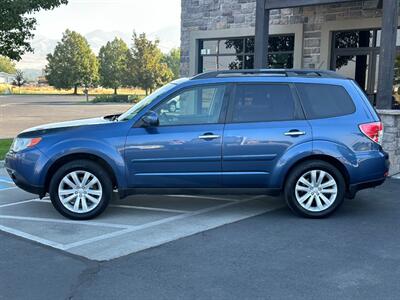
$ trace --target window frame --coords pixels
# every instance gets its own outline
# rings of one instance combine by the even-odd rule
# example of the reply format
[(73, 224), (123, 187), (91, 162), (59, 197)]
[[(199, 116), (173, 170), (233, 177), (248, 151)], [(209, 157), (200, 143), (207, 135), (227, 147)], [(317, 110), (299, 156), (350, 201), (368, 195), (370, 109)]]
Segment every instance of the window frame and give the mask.
[[(253, 64), (255, 57), (255, 51), (252, 52), (246, 51), (246, 39), (254, 39), (256, 36), (248, 36), (228, 37), (210, 38), (199, 39), (197, 52), (198, 54), (197, 73), (204, 73), (204, 68), (203, 57), (216, 57), (214, 58), (222, 57), (226, 57), (233, 56), (242, 58), (242, 68), (237, 70), (241, 70), (245, 69), (246, 57), (251, 56), (253, 57)], [(243, 51), (239, 53), (220, 53), (220, 42), (224, 40), (229, 40), (229, 39), (233, 40), (237, 39), (241, 39), (243, 42)], [(273, 34), (269, 35), (270, 38), (282, 36), (288, 36), (293, 37), (293, 50), (279, 51), (268, 51), (268, 55), (287, 54), (292, 54), (292, 65), (294, 69), (295, 63), (296, 37), (296, 33), (283, 33), (281, 34)], [(203, 54), (201, 53), (204, 41), (217, 41), (217, 49), (216, 53), (210, 54)]]
[[(226, 117), (227, 109), (229, 101), (232, 91), (232, 83), (210, 83), (208, 84), (199, 84), (187, 86), (180, 89), (165, 97), (159, 101), (146, 111), (146, 113), (150, 111), (155, 111), (158, 107), (171, 100), (180, 94), (184, 93), (186, 91), (194, 89), (201, 88), (214, 87), (225, 86), (225, 92), (223, 98), (221, 110), (219, 117), (217, 122), (211, 123), (198, 123), (186, 124), (164, 125), (159, 125), (153, 128), (157, 128), (162, 127), (162, 128), (171, 127), (184, 126), (201, 125), (207, 125), (224, 124)], [(143, 124), (140, 118), (133, 127), (143, 128)]]
[[(233, 85), (232, 90), (228, 107), (226, 120), (225, 124), (237, 124), (260, 123), (269, 123), (284, 122), (301, 121), (306, 119), (304, 111), (297, 92), (293, 84), (288, 82), (240, 82)], [(292, 98), (294, 102), (294, 118), (289, 120), (273, 120), (267, 121), (269, 120), (259, 121), (248, 121), (242, 122), (233, 121), (233, 116), (236, 97), (237, 91), (237, 86), (242, 86), (263, 85), (283, 85), (289, 87)]]
[[(354, 114), (357, 112), (357, 108), (351, 95), (345, 87), (339, 84), (323, 83), (324, 84), (318, 83), (302, 82), (298, 82), (293, 84), (295, 90), (298, 96), (299, 101), (302, 107), (303, 112), (306, 120), (321, 120), (333, 118), (339, 118), (345, 116), (349, 116)], [(344, 114), (333, 116), (319, 117), (315, 118), (313, 117), (309, 117), (307, 113), (306, 106), (303, 101), (300, 92), (298, 88), (298, 85), (313, 85), (330, 86), (334, 86), (342, 88), (347, 94), (350, 100), (353, 108), (352, 112)]]

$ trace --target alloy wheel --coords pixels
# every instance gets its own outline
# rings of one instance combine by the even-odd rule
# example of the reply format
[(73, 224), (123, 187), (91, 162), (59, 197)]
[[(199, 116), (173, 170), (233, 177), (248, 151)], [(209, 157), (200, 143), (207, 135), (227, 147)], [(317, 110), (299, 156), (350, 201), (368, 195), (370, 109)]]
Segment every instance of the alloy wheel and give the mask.
[(58, 195), (63, 206), (70, 211), (81, 214), (89, 212), (95, 209), (99, 204), (103, 193), (102, 186), (97, 177), (88, 171), (79, 170), (71, 172), (64, 176), (59, 185), (58, 191)]
[(321, 170), (311, 170), (302, 175), (298, 180), (295, 187), (295, 194), (296, 200), (305, 210), (313, 212), (320, 212), (325, 210), (332, 206), (336, 199), (337, 198), (338, 188), (336, 180), (328, 172)]

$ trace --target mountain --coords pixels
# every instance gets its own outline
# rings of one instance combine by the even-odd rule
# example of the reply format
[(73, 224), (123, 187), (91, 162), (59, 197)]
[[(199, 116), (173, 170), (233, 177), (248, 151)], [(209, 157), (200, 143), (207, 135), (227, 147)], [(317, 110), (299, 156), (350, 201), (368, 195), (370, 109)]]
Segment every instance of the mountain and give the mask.
[[(48, 53), (52, 53), (58, 41), (41, 35), (36, 35), (31, 43), (34, 53), (29, 53), (24, 55), (21, 61), (17, 63), (17, 68), (28, 71), (31, 74), (41, 74), (41, 71), (47, 63), (46, 57)], [(98, 29), (100, 30), (95, 30), (84, 35), (94, 52), (97, 54), (100, 48), (108, 42), (112, 40), (116, 37), (122, 38), (130, 47), (131, 43), (131, 33), (119, 31), (106, 31)], [(180, 39), (180, 27), (170, 26), (148, 34), (149, 39), (159, 39), (160, 43), (159, 47), (163, 52), (167, 52), (175, 47), (179, 47)]]

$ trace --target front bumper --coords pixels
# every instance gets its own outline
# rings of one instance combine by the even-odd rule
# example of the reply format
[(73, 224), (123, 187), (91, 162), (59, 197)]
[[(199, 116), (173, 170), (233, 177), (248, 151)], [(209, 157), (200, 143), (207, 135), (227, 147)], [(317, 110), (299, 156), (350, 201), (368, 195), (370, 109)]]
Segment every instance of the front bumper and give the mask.
[(39, 195), (41, 198), (45, 196), (46, 191), (45, 191), (44, 187), (40, 186), (36, 186), (26, 181), (23, 177), (19, 176), (17, 172), (14, 170), (10, 169), (6, 167), (6, 169), (11, 179), (12, 179), (16, 186), (17, 186), (25, 191), (30, 193)]
[(41, 164), (43, 157), (42, 153), (36, 149), (32, 149), (26, 152), (16, 153), (7, 153), (5, 159), (5, 168), (11, 178), (18, 187), (30, 193), (36, 194), (43, 198), (46, 192), (43, 182), (42, 184)]

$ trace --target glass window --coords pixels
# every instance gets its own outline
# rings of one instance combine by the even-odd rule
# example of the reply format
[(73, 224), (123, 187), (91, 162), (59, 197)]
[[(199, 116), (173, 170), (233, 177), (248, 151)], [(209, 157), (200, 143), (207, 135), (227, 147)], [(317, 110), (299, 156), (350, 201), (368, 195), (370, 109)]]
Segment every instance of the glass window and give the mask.
[[(376, 44), (377, 42), (377, 47), (380, 47), (381, 39), (381, 35), (382, 31), (380, 30), (381, 29), (377, 30), (377, 39)], [(397, 33), (396, 46), (400, 46), (400, 29), (397, 29)]]
[[(202, 72), (222, 70), (249, 69), (254, 69), (254, 49), (255, 41), (254, 37), (246, 37), (244, 38), (218, 39), (210, 40), (202, 40), (199, 42), (200, 50), (199, 67), (198, 71)], [(269, 53), (268, 57), (269, 67), (276, 68), (293, 68), (294, 48), (294, 35), (271, 35), (269, 38)]]
[(239, 54), (243, 53), (244, 45), (244, 39), (240, 38), (241, 39), (232, 39), (220, 40), (219, 43), (219, 54)]
[[(118, 118), (119, 121), (124, 121), (129, 120), (135, 117), (137, 114), (154, 101), (160, 96), (175, 87), (176, 87), (176, 83), (170, 83), (160, 88), (154, 92), (137, 103), (127, 111), (120, 116)], [(178, 80), (181, 81), (182, 79)]]
[(255, 49), (255, 38), (251, 37), (250, 38), (246, 38), (245, 41), (245, 52), (248, 53), (254, 53)]
[(295, 105), (291, 90), (289, 86), (284, 84), (251, 84), (247, 85), (238, 85), (236, 89), (236, 94), (232, 117), (232, 122), (263, 122), (274, 121), (291, 120), (295, 119)]
[(373, 47), (373, 30), (355, 30), (351, 31), (340, 31), (335, 33), (335, 48), (352, 48), (369, 47)]
[(243, 69), (243, 56), (219, 56), (217, 60), (218, 60), (218, 65), (217, 70), (232, 70)]
[(294, 51), (294, 35), (277, 35), (273, 36), (270, 36), (269, 39), (268, 52), (275, 52), (290, 51)]
[(276, 53), (274, 54), (269, 54), (268, 57), (268, 67), (271, 68), (282, 68), (289, 69), (293, 68), (293, 53)]
[(204, 40), (200, 43), (200, 47), (201, 55), (207, 55), (216, 54), (218, 50), (218, 41), (216, 40)]
[(369, 55), (352, 55), (342, 56), (340, 55), (336, 57), (336, 67), (335, 71), (340, 74), (346, 77), (350, 78), (355, 79), (362, 89), (365, 91), (367, 90), (369, 69), (370, 67), (368, 63), (369, 61)]
[(354, 113), (355, 107), (351, 98), (345, 89), (341, 86), (320, 84), (296, 84), (306, 115), (307, 119), (317, 119), (341, 116)]
[(160, 126), (185, 125), (196, 124), (205, 124), (218, 123), (222, 107), (225, 91), (225, 85), (220, 85), (218, 86), (209, 86), (197, 87), (184, 90), (160, 104), (154, 111), (158, 113), (160, 122)]

